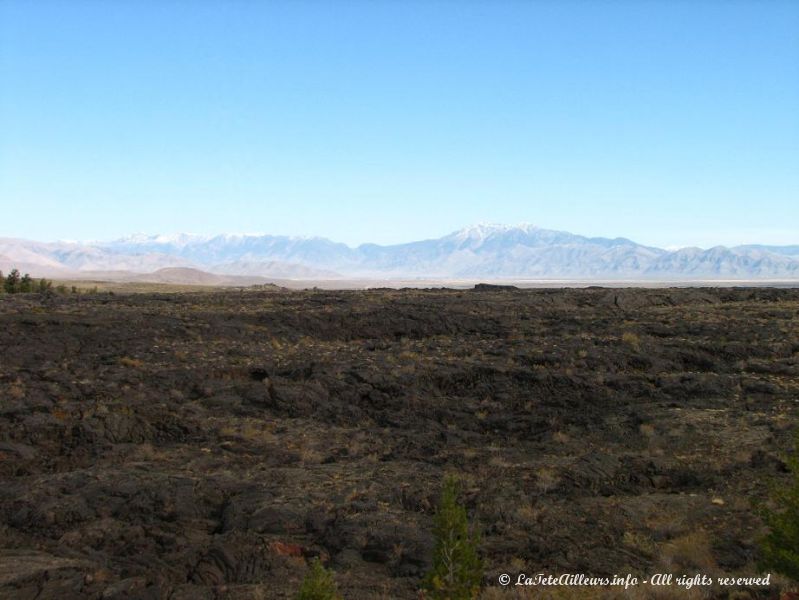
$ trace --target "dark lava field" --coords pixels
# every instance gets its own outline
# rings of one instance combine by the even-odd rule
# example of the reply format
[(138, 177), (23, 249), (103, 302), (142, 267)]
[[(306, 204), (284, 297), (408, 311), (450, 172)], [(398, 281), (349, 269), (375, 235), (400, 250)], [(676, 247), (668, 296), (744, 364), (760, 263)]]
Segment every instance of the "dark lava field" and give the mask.
[[(415, 599), (431, 560), (433, 515), (444, 475), (458, 475), (471, 521), (481, 532), (480, 551), (486, 566), (484, 598), (538, 597), (535, 591), (502, 593), (497, 575), (527, 573), (755, 575), (762, 525), (753, 506), (768, 495), (771, 482), (789, 479), (784, 459), (791, 449), (799, 395), (799, 290), (758, 288), (513, 290), (480, 286), (474, 290), (236, 291), (171, 294), (0, 296), (0, 597), (5, 599), (138, 598), (182, 600), (293, 598), (314, 556), (332, 569), (344, 598)], [(630, 598), (771, 598), (783, 584), (775, 576), (770, 589), (632, 591)], [(599, 591), (561, 590), (553, 598), (594, 598)]]

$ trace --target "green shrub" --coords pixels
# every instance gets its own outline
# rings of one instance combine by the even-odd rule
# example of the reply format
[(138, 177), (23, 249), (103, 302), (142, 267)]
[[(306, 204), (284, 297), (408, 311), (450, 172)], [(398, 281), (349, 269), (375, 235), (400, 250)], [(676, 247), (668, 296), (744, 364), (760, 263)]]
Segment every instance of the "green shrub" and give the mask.
[(52, 282), (47, 280), (43, 278), (39, 280), (38, 285), (38, 292), (41, 294), (46, 294), (52, 290)]
[(772, 492), (772, 508), (762, 508), (760, 512), (764, 522), (769, 527), (769, 533), (760, 540), (760, 555), (759, 567), (764, 570), (771, 570), (786, 576), (795, 581), (799, 581), (799, 434), (796, 435), (794, 453), (787, 460), (791, 475), (790, 481), (782, 486), (775, 486)]
[(301, 586), (298, 594), (295, 600), (342, 600), (334, 580), (332, 571), (324, 568), (319, 560), (315, 559), (312, 564), (309, 572), (304, 579)]
[(17, 269), (13, 269), (4, 280), (4, 288), (7, 293), (15, 293), (19, 292), (19, 288), (21, 277), (19, 272)]
[(470, 529), (466, 509), (458, 502), (459, 486), (457, 479), (453, 476), (447, 476), (444, 481), (440, 500), (434, 522), (435, 544), (432, 569), (425, 578), (424, 586), (428, 593), (426, 597), (436, 600), (472, 600), (479, 594), (483, 575), (483, 566), (478, 554), (479, 537), (476, 531)]
[(19, 285), (19, 293), (29, 293), (33, 291), (33, 280), (27, 272), (20, 280)]

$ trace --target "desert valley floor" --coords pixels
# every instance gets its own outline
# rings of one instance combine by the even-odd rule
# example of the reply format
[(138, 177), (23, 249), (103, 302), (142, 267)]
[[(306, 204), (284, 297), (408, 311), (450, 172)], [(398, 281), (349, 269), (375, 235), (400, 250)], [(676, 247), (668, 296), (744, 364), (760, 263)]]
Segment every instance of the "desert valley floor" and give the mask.
[[(762, 526), (753, 507), (785, 473), (799, 401), (799, 289), (658, 289), (506, 290), (484, 286), (474, 290), (234, 291), (171, 294), (19, 295), (0, 297), (0, 597), (20, 599), (142, 598), (179, 600), (293, 598), (312, 557), (320, 557), (333, 571), (344, 598), (415, 598), (432, 553), (432, 517), (444, 475), (458, 475), (471, 520), (481, 531), (480, 550), (486, 564), (486, 598), (522, 597), (501, 591), (496, 582), (500, 573), (693, 573), (754, 575)], [(775, 590), (736, 589), (712, 591), (721, 598), (766, 598)], [(693, 590), (668, 597), (703, 597)]]

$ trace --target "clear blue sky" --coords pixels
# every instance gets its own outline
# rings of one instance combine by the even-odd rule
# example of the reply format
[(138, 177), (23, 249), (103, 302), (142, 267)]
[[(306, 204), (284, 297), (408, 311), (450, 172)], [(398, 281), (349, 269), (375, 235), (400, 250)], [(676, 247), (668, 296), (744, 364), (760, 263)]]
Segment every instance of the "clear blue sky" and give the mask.
[(108, 239), (135, 232), (252, 232), (325, 236), (339, 241), (391, 243), (438, 236), (474, 222), (523, 222), (590, 235), (622, 236), (661, 246), (799, 242), (799, 2), (588, 1), (270, 2), (241, 1), (0, 1), (0, 235), (40, 239)]

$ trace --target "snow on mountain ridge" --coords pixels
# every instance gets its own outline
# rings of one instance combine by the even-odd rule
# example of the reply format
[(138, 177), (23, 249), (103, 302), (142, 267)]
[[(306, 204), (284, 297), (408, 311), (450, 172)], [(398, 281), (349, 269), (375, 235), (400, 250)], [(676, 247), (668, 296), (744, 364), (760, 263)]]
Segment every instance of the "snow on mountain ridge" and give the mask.
[(482, 222), (471, 226), (466, 227), (450, 234), (445, 237), (455, 237), (459, 239), (484, 239), (491, 235), (507, 233), (516, 230), (526, 233), (530, 233), (539, 229), (538, 227), (530, 223), (520, 223), (516, 225), (510, 225), (498, 223)]
[(563, 231), (544, 229), (528, 223), (513, 225), (480, 223), (437, 238), (392, 245), (362, 244), (355, 248), (320, 237), (293, 237), (262, 234), (222, 234), (211, 236), (192, 234), (137, 234), (109, 242), (93, 244), (42, 243), (0, 238), (0, 253), (26, 264), (38, 264), (51, 269), (151, 271), (156, 268), (172, 267), (195, 268), (245, 274), (296, 273), (299, 278), (323, 274), (350, 277), (404, 277), (471, 278), (484, 277), (622, 279), (648, 278), (675, 279), (690, 277), (799, 278), (799, 257), (792, 247), (756, 246), (742, 247), (684, 248), (672, 251), (642, 245), (625, 238), (587, 237)]

